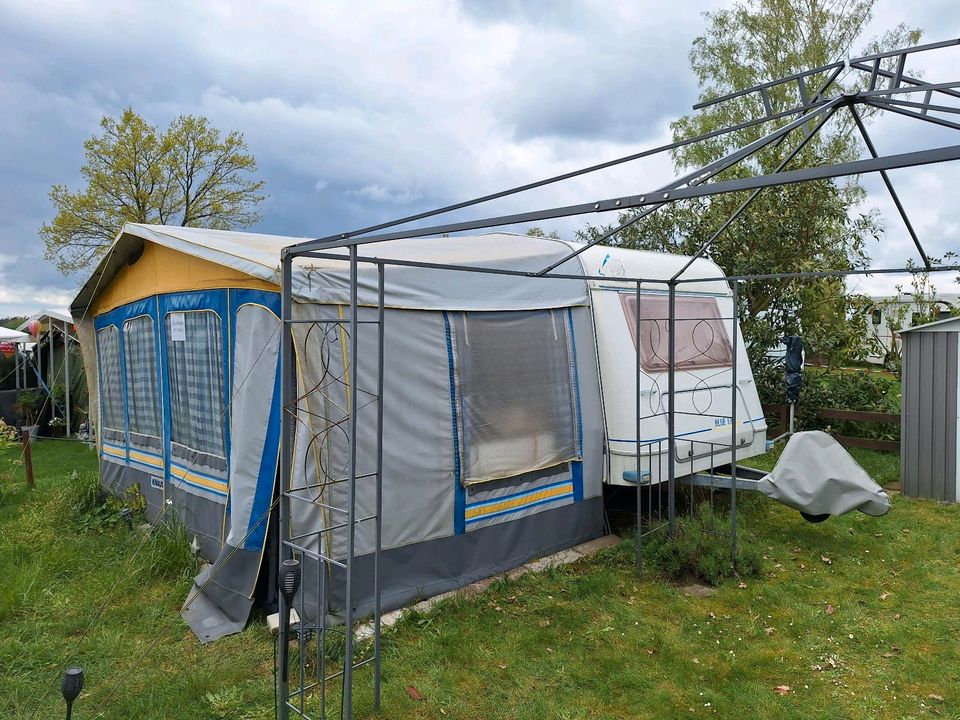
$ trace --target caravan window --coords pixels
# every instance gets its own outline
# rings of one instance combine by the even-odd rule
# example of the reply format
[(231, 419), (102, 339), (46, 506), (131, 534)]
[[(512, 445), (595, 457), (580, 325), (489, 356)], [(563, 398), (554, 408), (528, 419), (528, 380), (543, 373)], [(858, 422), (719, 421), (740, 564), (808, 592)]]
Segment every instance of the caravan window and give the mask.
[(462, 483), (467, 484), (516, 476), (525, 472), (557, 465), (579, 457), (576, 392), (571, 341), (565, 314), (557, 311), (512, 311), (508, 312), (476, 312), (451, 314), (455, 344), (456, 381), (458, 386), (461, 433), (461, 461)]
[(152, 317), (140, 316), (126, 321), (123, 326), (124, 351), (130, 432), (157, 438), (161, 436), (161, 421), (154, 321)]
[[(727, 367), (732, 364), (732, 349), (725, 321), (721, 316), (717, 300), (711, 297), (676, 295), (676, 331), (675, 360), (677, 369), (688, 369)], [(656, 294), (643, 294), (641, 298), (640, 335), (639, 342), (642, 368), (648, 372), (658, 372), (667, 370), (669, 353), (668, 334), (669, 296)], [(635, 347), (638, 343), (636, 310), (637, 302), (637, 293), (620, 293), (621, 301)]]
[(222, 352), (221, 320), (213, 311), (170, 312), (165, 319), (165, 337), (169, 384), (171, 423), (171, 441), (194, 451), (222, 458), (226, 456), (225, 433), (224, 366)]
[(100, 364), (99, 391), (101, 407), (101, 421), (105, 432), (105, 439), (122, 441), (125, 434), (125, 418), (120, 357), (119, 331), (112, 325), (99, 330), (97, 335)]

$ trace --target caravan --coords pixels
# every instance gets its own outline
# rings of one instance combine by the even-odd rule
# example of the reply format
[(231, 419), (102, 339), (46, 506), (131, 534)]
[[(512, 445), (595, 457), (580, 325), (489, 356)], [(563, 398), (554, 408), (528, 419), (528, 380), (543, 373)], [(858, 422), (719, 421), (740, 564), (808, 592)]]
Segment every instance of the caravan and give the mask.
[[(379, 268), (369, 261), (358, 265), (357, 338), (348, 337), (351, 280), (345, 259), (300, 257), (293, 263), (291, 320), (296, 400), (285, 409), (294, 419), (291, 476), (279, 479), (293, 494), (286, 540), (300, 547), (304, 561), (303, 608), (308, 616), (339, 611), (344, 599), (334, 590), (322, 596), (318, 557), (344, 557), (348, 535), (335, 509), (345, 505), (343, 475), (350, 449), (344, 419), (357, 414), (357, 508), (362, 518), (375, 515), (374, 462), (377, 452), (376, 416), (382, 401), (382, 511), (379, 562), (384, 610), (457, 587), (598, 536), (604, 531), (603, 484), (661, 483), (669, 476), (667, 414), (670, 410), (666, 281), (689, 260), (683, 257), (603, 247), (591, 247), (558, 267), (559, 277), (529, 277), (582, 246), (548, 238), (493, 232), (482, 236), (397, 240), (366, 247), (371, 256), (396, 263), (383, 267), (383, 367), (377, 367)], [(280, 261), (282, 249), (302, 239), (223, 231), (127, 224), (71, 306), (82, 338), (105, 485), (120, 493), (135, 484), (144, 496), (150, 520), (175, 517), (187, 527), (213, 565), (196, 580), (203, 593), (184, 616), (205, 642), (243, 628), (262, 572), (276, 573), (268, 548), (275, 538), (281, 425), (280, 322)], [(696, 260), (676, 293), (674, 416), (677, 434), (673, 470), (677, 478), (730, 462), (735, 420), (738, 459), (764, 452), (766, 429), (742, 340), (735, 329), (731, 291), (712, 262)], [(374, 564), (374, 522), (357, 525), (355, 558), (361, 570)], [(356, 579), (352, 597), (361, 612), (372, 603), (373, 586)], [(348, 372), (352, 342), (357, 341), (356, 378)], [(385, 379), (382, 397), (371, 397), (381, 368)], [(508, 274), (470, 271), (497, 268)]]

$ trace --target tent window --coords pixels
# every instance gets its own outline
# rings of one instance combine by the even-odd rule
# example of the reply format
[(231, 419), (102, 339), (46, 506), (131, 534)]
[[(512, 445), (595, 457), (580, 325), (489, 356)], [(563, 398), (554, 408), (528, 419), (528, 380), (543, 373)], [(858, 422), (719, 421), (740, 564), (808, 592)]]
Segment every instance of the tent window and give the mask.
[(461, 312), (450, 316), (454, 326), (456, 378), (460, 405), (462, 481), (464, 485), (514, 476), (579, 458), (576, 392), (571, 342), (564, 314), (556, 311)]
[(221, 324), (220, 317), (210, 310), (166, 314), (165, 321), (166, 351), (168, 367), (171, 421), (171, 441), (197, 452), (224, 458), (226, 454), (225, 435), (225, 406)]
[(112, 432), (106, 434), (104, 439), (122, 440), (125, 433), (125, 420), (120, 355), (119, 333), (116, 327), (111, 325), (98, 331), (98, 346), (100, 358), (100, 384), (101, 420), (104, 429)]
[[(676, 337), (675, 354), (676, 368), (685, 370), (708, 368), (729, 367), (732, 363), (732, 347), (716, 298), (676, 295)], [(668, 369), (669, 346), (668, 337), (669, 298), (664, 295), (643, 294), (641, 301), (640, 338), (641, 365), (646, 372), (660, 372)], [(621, 293), (620, 297), (635, 348), (638, 342), (636, 315), (637, 293)]]
[(123, 325), (124, 351), (130, 432), (158, 438), (161, 436), (161, 420), (154, 323), (153, 318), (146, 315), (127, 320)]

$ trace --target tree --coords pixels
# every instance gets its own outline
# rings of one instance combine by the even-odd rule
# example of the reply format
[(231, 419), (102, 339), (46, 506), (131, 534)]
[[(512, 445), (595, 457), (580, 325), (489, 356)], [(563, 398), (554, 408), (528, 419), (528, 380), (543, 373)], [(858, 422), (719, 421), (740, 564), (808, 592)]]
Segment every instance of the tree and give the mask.
[(526, 235), (533, 237), (540, 237), (552, 239), (560, 239), (559, 234), (555, 231), (551, 231), (548, 233), (538, 226), (534, 226), (527, 229)]
[[(852, 56), (876, 0), (742, 0), (729, 9), (705, 14), (707, 31), (693, 43), (689, 58), (704, 100)], [(711, 245), (708, 255), (729, 275), (826, 270), (845, 270), (867, 267), (870, 241), (879, 239), (884, 229), (875, 213), (853, 211), (866, 195), (856, 180), (812, 182), (764, 189), (750, 207)], [(808, 353), (835, 362), (859, 356), (864, 352), (866, 298), (849, 295), (842, 279), (790, 280), (753, 281), (741, 284), (739, 316), (752, 362), (761, 364), (785, 334), (803, 334)], [(668, 205), (620, 234), (614, 243), (632, 247), (690, 254), (702, 246), (749, 195), (734, 193)], [(841, 162), (861, 156), (853, 122), (840, 113), (834, 116), (793, 160), (792, 168)], [(762, 113), (759, 98), (752, 94), (714, 105), (671, 123), (674, 141), (736, 124)], [(794, 120), (790, 117), (674, 150), (673, 161), (679, 173), (702, 167)], [(718, 175), (717, 180), (772, 173), (800, 141), (796, 130), (787, 141), (774, 144)], [(864, 53), (915, 44), (921, 34), (902, 25), (865, 44)], [(795, 82), (771, 89), (771, 103), (782, 110), (796, 105), (801, 100)], [(587, 228), (580, 237), (592, 240), (610, 228)], [(818, 88), (825, 76), (808, 78), (808, 88)], [(636, 217), (636, 211), (621, 214), (620, 222)], [(847, 89), (841, 82), (831, 92)]]
[(163, 133), (128, 107), (118, 119), (104, 117), (100, 124), (103, 133), (84, 142), (85, 164), (80, 168), (87, 187), (73, 193), (63, 184), (53, 185), (49, 195), (56, 209), (56, 216), (39, 230), (45, 244), (45, 254), (65, 275), (85, 268), (102, 256), (125, 221), (225, 229), (243, 228), (258, 222), (264, 182), (252, 179), (257, 166), (240, 132), (232, 131), (224, 136), (203, 117), (178, 116)]
[(911, 275), (911, 292), (906, 292), (901, 284), (895, 285), (896, 295), (881, 301), (870, 309), (885, 320), (889, 336), (881, 337), (878, 331), (878, 324), (871, 323), (869, 341), (872, 354), (882, 356), (884, 367), (900, 376), (902, 368), (902, 339), (901, 334), (904, 329), (941, 319), (941, 314), (945, 309), (945, 305), (938, 300), (936, 287), (932, 283), (929, 273), (922, 271)]

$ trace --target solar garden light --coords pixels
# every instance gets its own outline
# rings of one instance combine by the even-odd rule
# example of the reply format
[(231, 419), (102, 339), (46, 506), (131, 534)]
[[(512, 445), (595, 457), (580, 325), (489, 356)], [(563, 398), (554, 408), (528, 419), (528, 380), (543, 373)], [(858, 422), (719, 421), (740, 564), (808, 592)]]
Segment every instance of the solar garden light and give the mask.
[[(302, 570), (298, 559), (289, 559), (282, 562), (279, 579), (280, 591), (283, 602), (283, 606), (280, 618), (279, 638), (280, 642), (280, 686), (285, 690), (288, 680), (288, 655), (289, 651), (288, 636), (290, 621), (290, 613), (294, 597), (300, 587)], [(280, 697), (281, 708), (285, 708), (286, 697)]]
[(294, 597), (299, 588), (301, 580), (301, 568), (299, 560), (295, 559), (283, 560), (280, 576), (280, 592), (284, 599), (286, 607), (286, 611), (288, 615)]
[(79, 695), (84, 685), (84, 671), (79, 667), (70, 667), (65, 672), (61, 684), (61, 692), (66, 702), (66, 719), (70, 720), (72, 713), (72, 707), (73, 703)]
[(133, 511), (130, 507), (125, 507), (120, 510), (119, 514), (121, 518), (127, 525), (130, 530), (133, 526), (132, 521), (133, 515)]

